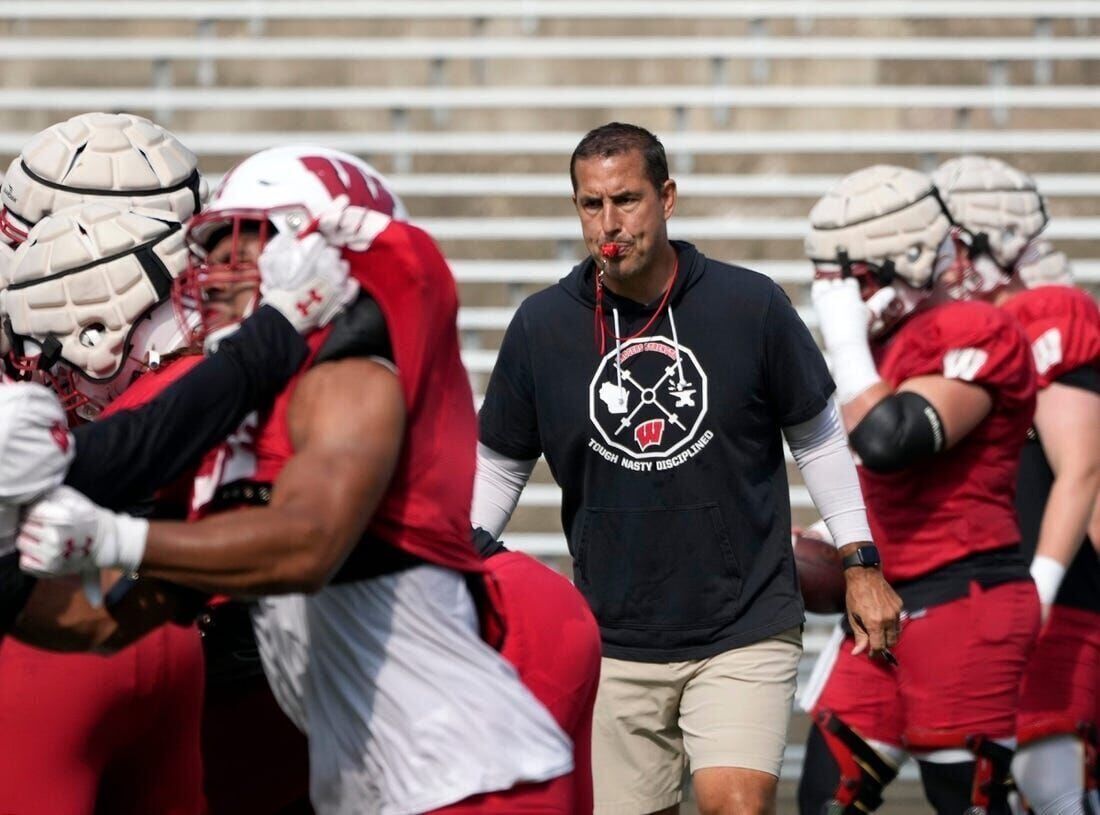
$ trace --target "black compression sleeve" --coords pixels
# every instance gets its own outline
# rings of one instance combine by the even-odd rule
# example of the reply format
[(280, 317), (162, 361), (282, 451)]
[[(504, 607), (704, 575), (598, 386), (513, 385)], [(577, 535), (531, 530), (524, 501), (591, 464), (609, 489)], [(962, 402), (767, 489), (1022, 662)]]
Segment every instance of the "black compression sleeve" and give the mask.
[(225, 439), (251, 411), (266, 406), (288, 382), (309, 355), (305, 341), (280, 312), (265, 305), (243, 322), (239, 330), (220, 344), (218, 352), (172, 384), (147, 404), (74, 429), (76, 456), (65, 481), (108, 509), (122, 509), (141, 502), (197, 464), (205, 452)]
[(849, 434), (851, 445), (861, 458), (863, 466), (875, 471), (888, 472), (900, 470), (943, 449), (945, 438), (942, 422), (935, 408), (923, 397), (915, 393), (903, 391), (887, 397), (874, 406)]

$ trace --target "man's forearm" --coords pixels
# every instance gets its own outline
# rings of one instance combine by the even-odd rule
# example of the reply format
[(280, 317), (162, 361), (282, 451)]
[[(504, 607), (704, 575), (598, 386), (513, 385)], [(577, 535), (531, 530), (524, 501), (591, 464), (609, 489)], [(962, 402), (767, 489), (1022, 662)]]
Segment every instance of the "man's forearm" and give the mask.
[(520, 496), (536, 464), (536, 460), (523, 461), (507, 457), (480, 443), (477, 449), (477, 465), (471, 513), (471, 522), (475, 527), (484, 529), (496, 538), (501, 535), (517, 505)]
[(871, 536), (858, 475), (836, 407), (831, 401), (822, 412), (807, 422), (783, 428), (783, 432), (812, 499), (828, 528), (833, 541), (838, 547), (855, 542), (869, 542)]
[(334, 532), (308, 514), (288, 511), (275, 507), (242, 510), (212, 517), (196, 523), (152, 522), (140, 571), (143, 576), (155, 577), (206, 592), (239, 595), (279, 594), (315, 590), (327, 580), (329, 574), (319, 574), (319, 562), (311, 548), (326, 546)]
[(1096, 473), (1085, 472), (1079, 474), (1067, 473), (1058, 475), (1053, 484), (1044, 510), (1036, 555), (1050, 557), (1066, 567), (1072, 562), (1084, 538), (1095, 501), (1097, 486), (1100, 481)]

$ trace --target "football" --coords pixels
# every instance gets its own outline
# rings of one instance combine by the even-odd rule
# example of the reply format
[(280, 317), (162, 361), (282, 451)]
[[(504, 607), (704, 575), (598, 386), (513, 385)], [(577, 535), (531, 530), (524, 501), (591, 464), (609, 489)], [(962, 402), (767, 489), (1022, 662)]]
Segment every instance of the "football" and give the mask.
[(792, 534), (795, 559), (801, 592), (807, 611), (822, 614), (840, 613), (844, 611), (846, 586), (839, 552), (833, 545), (807, 532), (798, 531)]

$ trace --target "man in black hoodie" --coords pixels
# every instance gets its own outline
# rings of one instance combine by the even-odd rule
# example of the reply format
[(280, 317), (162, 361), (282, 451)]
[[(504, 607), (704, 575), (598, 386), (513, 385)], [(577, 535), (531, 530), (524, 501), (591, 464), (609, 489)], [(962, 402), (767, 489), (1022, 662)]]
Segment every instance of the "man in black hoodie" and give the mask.
[(571, 158), (574, 198), (589, 256), (562, 281), (524, 301), (508, 330), (482, 406), (473, 522), (496, 535), (503, 529), (540, 453), (563, 490), (562, 518), (579, 586), (600, 624), (604, 657), (592, 740), (596, 812), (623, 815), (677, 811), (686, 752), (702, 813), (772, 813), (800, 651), (803, 614), (790, 543), (790, 507), (782, 440), (785, 435), (810, 491), (846, 561), (848, 611), (859, 651), (886, 658), (897, 637), (900, 602), (881, 576), (854, 467), (832, 396), (834, 386), (819, 351), (782, 290), (763, 275), (707, 259), (690, 244), (667, 239), (667, 224), (677, 200), (661, 142), (643, 128), (613, 122), (586, 134)]

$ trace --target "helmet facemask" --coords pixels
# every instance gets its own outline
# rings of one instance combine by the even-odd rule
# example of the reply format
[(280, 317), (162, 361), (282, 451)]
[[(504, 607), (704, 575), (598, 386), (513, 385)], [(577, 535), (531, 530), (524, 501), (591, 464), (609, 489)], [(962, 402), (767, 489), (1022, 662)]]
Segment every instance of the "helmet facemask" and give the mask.
[(106, 406), (80, 390), (76, 371), (60, 360), (61, 345), (52, 336), (42, 345), (21, 337), (13, 337), (11, 341), (11, 350), (6, 356), (6, 368), (15, 380), (40, 384), (46, 386), (55, 393), (62, 408), (68, 416), (71, 424), (94, 420)]
[(815, 272), (814, 279), (839, 279), (854, 278), (859, 286), (861, 297), (871, 313), (868, 333), (871, 339), (880, 339), (890, 334), (928, 295), (927, 290), (914, 288), (898, 275), (894, 260), (887, 259), (880, 263), (862, 260), (852, 261), (844, 250), (839, 250), (835, 259), (825, 259), (811, 258)]
[(299, 207), (282, 207), (274, 209), (224, 210), (202, 214), (189, 221), (187, 235), (190, 252), (187, 271), (177, 282), (174, 292), (174, 301), (181, 307), (194, 309), (200, 316), (199, 334), (205, 339), (236, 326), (256, 309), (259, 302), (260, 273), (258, 259), (269, 239), (279, 230), (277, 224), (282, 223), (288, 228), (305, 214)]

